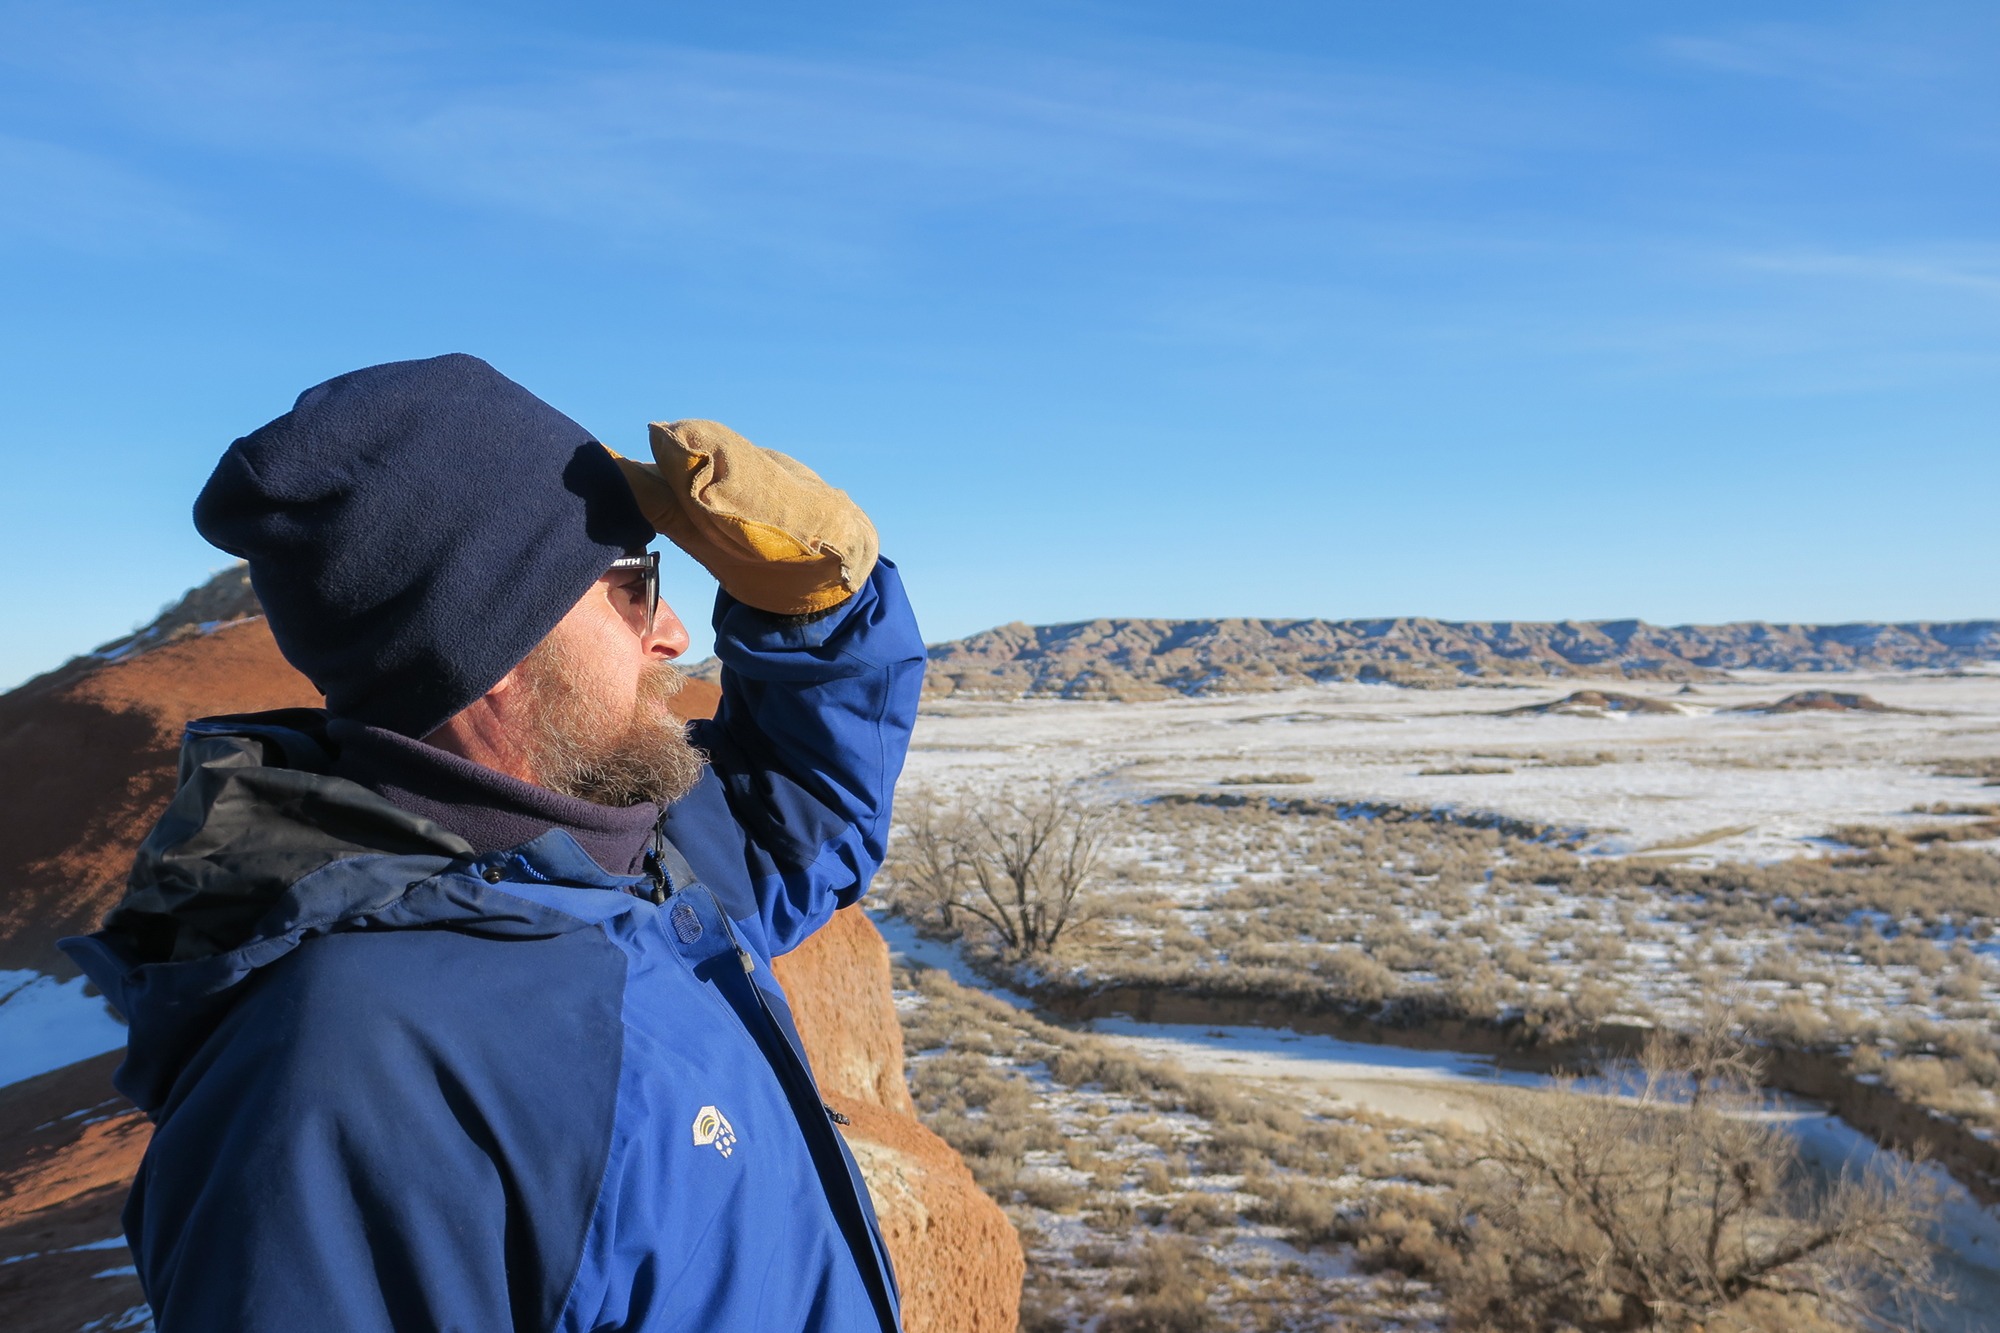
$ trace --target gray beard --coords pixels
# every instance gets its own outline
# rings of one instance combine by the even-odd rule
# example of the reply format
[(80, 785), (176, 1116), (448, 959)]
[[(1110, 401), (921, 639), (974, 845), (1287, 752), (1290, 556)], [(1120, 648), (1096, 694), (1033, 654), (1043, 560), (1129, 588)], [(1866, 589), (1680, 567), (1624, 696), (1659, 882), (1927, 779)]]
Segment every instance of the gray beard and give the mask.
[(648, 666), (642, 676), (635, 707), (628, 713), (591, 690), (589, 678), (563, 643), (553, 634), (536, 647), (520, 665), (521, 681), (535, 701), (532, 732), (525, 747), (538, 786), (600, 805), (622, 808), (648, 802), (667, 807), (693, 789), (708, 763), (707, 755), (688, 741), (686, 723), (671, 711), (669, 702), (685, 683), (681, 673), (663, 661)]

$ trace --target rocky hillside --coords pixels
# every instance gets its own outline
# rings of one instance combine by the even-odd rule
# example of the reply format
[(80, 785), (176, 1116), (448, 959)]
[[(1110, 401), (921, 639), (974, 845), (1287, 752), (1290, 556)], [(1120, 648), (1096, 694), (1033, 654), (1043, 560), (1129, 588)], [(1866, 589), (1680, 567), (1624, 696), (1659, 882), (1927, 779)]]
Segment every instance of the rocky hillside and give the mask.
[(141, 630), (74, 658), (54, 670), (33, 678), (0, 698), (18, 704), (28, 698), (67, 686), (107, 665), (125, 661), (157, 648), (180, 642), (262, 614), (251, 584), (246, 565), (240, 562), (213, 575), (209, 581), (191, 590)]
[(1424, 688), (1500, 679), (1594, 678), (1699, 681), (1736, 669), (1795, 671), (1950, 668), (2000, 657), (2000, 621), (1814, 626), (1758, 623), (1662, 627), (1635, 620), (1599, 622), (1445, 622), (1422, 617), (1372, 620), (1104, 620), (1049, 626), (1008, 625), (931, 648), (926, 694), (1006, 698), (1026, 696), (1123, 700), (1277, 689), (1312, 681), (1377, 681)]

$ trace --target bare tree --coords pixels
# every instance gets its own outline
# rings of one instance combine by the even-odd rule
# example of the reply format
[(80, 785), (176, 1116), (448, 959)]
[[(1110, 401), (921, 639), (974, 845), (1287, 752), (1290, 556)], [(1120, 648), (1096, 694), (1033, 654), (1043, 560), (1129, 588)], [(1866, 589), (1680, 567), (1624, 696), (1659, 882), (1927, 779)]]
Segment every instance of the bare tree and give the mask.
[(906, 793), (899, 792), (895, 804), (896, 826), (884, 875), (900, 913), (920, 920), (933, 914), (949, 934), (957, 931), (956, 905), (972, 884), (964, 848), (971, 839), (970, 818), (964, 801), (947, 799), (926, 784)]
[(1113, 813), (1111, 806), (1095, 801), (1080, 785), (1049, 776), (1033, 785), (979, 798), (945, 798), (926, 786), (898, 799), (899, 831), (889, 877), (903, 906), (921, 915), (934, 913), (945, 928), (957, 928), (962, 913), (988, 925), (1005, 949), (1022, 956), (1053, 949), (1063, 933), (1086, 913), (1082, 895), (1100, 876)]
[(1758, 1068), (1713, 1019), (1689, 1038), (1655, 1038), (1629, 1085), (1606, 1097), (1576, 1091), (1499, 1099), (1484, 1155), (1464, 1179), (1474, 1239), (1453, 1282), (1461, 1326), (1518, 1331), (1566, 1328), (1589, 1331), (1787, 1328), (1896, 1328), (1896, 1303), (1936, 1296), (1931, 1233), (1940, 1204), (1939, 1190), (1921, 1167), (1885, 1156), (1866, 1169), (1827, 1177), (1805, 1168), (1793, 1137), (1755, 1115)]

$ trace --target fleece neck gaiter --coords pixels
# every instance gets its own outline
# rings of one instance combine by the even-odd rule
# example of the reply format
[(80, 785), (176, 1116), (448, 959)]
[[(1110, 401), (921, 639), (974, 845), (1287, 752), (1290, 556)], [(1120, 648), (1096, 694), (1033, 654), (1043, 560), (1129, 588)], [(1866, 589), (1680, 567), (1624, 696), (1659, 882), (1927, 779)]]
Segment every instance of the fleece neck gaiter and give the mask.
[(608, 874), (640, 874), (644, 855), (662, 812), (649, 802), (623, 808), (607, 807), (544, 789), (390, 730), (338, 717), (329, 720), (328, 736), (340, 748), (333, 772), (366, 787), (408, 812), (424, 817), (465, 839), (480, 854), (526, 843), (554, 828), (564, 829)]

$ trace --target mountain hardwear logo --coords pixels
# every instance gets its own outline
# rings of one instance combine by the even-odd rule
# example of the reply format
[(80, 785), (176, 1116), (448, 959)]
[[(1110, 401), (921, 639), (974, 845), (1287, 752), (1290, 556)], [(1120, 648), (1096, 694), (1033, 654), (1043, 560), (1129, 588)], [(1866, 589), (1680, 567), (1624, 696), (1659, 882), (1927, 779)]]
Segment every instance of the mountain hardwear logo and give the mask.
[(736, 1141), (736, 1136), (729, 1122), (715, 1106), (704, 1106), (697, 1114), (692, 1127), (694, 1145), (699, 1146), (713, 1144), (725, 1158), (731, 1155)]

